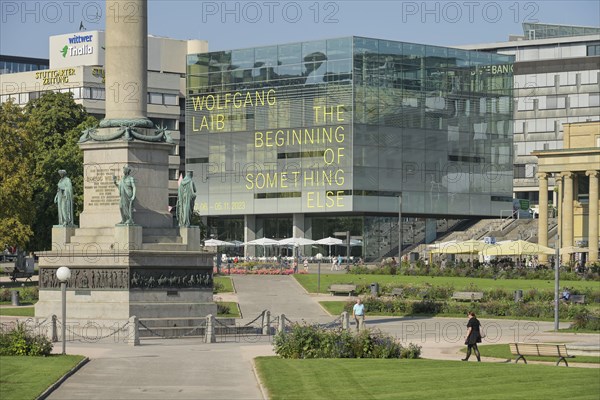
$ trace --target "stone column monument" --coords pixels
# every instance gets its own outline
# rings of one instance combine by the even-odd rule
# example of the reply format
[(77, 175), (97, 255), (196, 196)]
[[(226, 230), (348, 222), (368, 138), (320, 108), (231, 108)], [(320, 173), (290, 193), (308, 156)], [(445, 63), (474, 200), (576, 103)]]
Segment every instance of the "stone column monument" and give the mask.
[(198, 226), (176, 227), (168, 210), (168, 156), (173, 144), (167, 131), (154, 126), (147, 116), (147, 0), (106, 0), (106, 115), (97, 127), (83, 132), (79, 142), (84, 156), (84, 207), (78, 227), (54, 226), (52, 251), (40, 253), (40, 300), (36, 305), (36, 317), (47, 318), (54, 314), (59, 315), (60, 305), (59, 283), (55, 275), (56, 269), (62, 266), (71, 267), (72, 273), (68, 286), (67, 303), (69, 319), (80, 320), (125, 321), (133, 315), (153, 326), (172, 325), (180, 327), (193, 325), (193, 320), (203, 320), (207, 314), (216, 314), (216, 306), (212, 300), (212, 254), (201, 251)]

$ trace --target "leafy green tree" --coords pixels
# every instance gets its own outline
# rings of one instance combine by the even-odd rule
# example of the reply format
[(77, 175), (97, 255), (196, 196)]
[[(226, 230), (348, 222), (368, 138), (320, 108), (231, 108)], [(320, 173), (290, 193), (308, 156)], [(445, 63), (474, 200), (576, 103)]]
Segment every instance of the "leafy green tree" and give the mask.
[(10, 100), (1, 105), (0, 110), (0, 239), (1, 252), (6, 246), (15, 246), (24, 247), (31, 237), (33, 233), (31, 226), (34, 217), (33, 208), (33, 190), (31, 184), (31, 173), (33, 166), (33, 156), (35, 152), (34, 140), (26, 129), (26, 117), (23, 109)]
[(77, 144), (82, 131), (86, 128), (96, 124), (96, 119), (88, 115), (83, 106), (75, 103), (71, 93), (64, 93), (46, 92), (37, 99), (32, 100), (25, 106), (24, 113), (27, 121), (26, 127), (34, 142), (35, 150), (34, 165), (32, 173), (31, 186), (33, 193), (34, 215), (32, 225), (33, 235), (28, 248), (38, 250), (51, 248), (51, 227), (58, 222), (57, 209), (54, 200), (59, 169), (65, 169), (72, 180), (74, 195), (74, 216), (76, 224), (83, 207), (83, 161), (82, 154)]
[(0, 150), (2, 154), (0, 161), (0, 245), (16, 245), (33, 250), (51, 249), (51, 228), (58, 221), (57, 210), (54, 200), (59, 169), (65, 169), (72, 180), (74, 191), (74, 215), (76, 224), (83, 205), (83, 163), (82, 154), (77, 144), (82, 130), (98, 123), (95, 119), (87, 114), (83, 106), (75, 103), (71, 93), (46, 92), (38, 98), (31, 101), (23, 108), (10, 101), (3, 103), (0, 112)]

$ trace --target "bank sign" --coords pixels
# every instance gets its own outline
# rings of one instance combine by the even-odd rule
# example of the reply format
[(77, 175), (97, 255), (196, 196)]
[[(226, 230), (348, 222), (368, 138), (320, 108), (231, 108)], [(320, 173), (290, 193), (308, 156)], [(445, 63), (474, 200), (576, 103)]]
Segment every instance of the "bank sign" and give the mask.
[(81, 31), (75, 33), (55, 36), (51, 36), (49, 48), (50, 54), (50, 68), (58, 68), (80, 66), (95, 66), (104, 64), (104, 32), (100, 31)]

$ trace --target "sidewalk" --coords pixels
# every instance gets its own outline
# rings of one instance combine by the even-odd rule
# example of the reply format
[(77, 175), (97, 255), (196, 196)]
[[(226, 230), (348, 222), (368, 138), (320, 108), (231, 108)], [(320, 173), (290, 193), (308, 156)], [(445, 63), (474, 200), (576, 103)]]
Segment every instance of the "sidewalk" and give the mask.
[[(67, 349), (68, 354), (82, 354), (92, 360), (63, 383), (49, 398), (54, 399), (202, 399), (264, 399), (252, 363), (253, 357), (273, 355), (272, 337), (238, 337), (226, 338), (227, 343), (205, 344), (201, 339), (142, 339), (140, 346), (133, 347), (122, 343), (88, 343), (68, 342)], [(269, 276), (233, 275), (236, 293), (215, 295), (225, 301), (238, 301), (244, 316), (238, 323), (242, 324), (253, 319), (264, 309), (270, 310), (272, 317), (282, 313), (295, 322), (321, 323), (333, 321), (338, 316), (330, 316), (319, 306), (318, 301), (327, 300), (347, 301), (353, 297), (307, 294), (292, 276)], [(374, 317), (367, 316), (366, 323), (369, 328), (376, 328), (397, 338), (404, 344), (414, 343), (422, 347), (422, 358), (457, 360), (465, 356), (460, 351), (464, 346), (464, 335), (466, 331), (466, 318)], [(600, 334), (569, 334), (552, 332), (553, 322), (539, 322), (480, 319), (488, 335), (483, 344), (506, 343), (513, 341), (527, 341), (599, 344)], [(568, 362), (571, 367), (600, 368), (598, 364), (576, 364), (576, 359)], [(483, 358), (484, 362), (504, 362), (505, 360)], [(62, 352), (60, 343), (55, 343), (54, 353)], [(0, 322), (14, 320), (14, 317), (0, 317)], [(568, 324), (561, 324), (562, 329)]]

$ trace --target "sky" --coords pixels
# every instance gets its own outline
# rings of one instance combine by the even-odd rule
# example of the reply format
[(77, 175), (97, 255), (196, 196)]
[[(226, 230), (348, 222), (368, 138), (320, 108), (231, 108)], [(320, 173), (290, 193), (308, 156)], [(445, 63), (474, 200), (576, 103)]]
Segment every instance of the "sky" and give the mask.
[[(148, 32), (153, 35), (182, 39), (201, 39), (209, 41), (209, 51), (225, 50), (353, 35), (445, 46), (506, 41), (509, 34), (522, 34), (522, 22), (537, 22), (569, 25), (600, 26), (600, 1), (515, 1), (406, 1), (352, 0), (330, 1), (305, 0), (211, 1), (187, 0), (149, 0), (148, 19)], [(0, 0), (0, 54), (6, 55), (48, 58), (48, 36), (77, 32), (81, 24), (88, 30), (104, 30), (105, 2), (101, 0), (41, 0)]]

